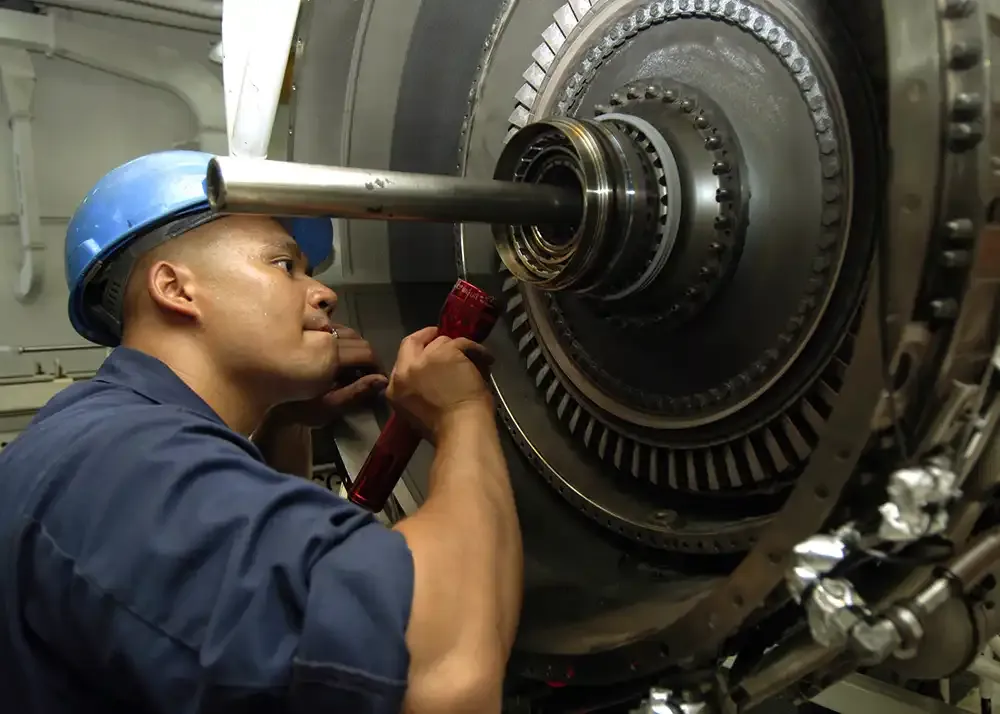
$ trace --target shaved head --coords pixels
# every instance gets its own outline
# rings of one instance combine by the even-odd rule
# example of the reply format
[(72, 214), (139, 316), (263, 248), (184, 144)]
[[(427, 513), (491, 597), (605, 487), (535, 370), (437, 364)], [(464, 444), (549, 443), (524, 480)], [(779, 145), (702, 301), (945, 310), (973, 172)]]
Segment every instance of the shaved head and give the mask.
[(155, 355), (166, 350), (199, 350), (209, 353), (211, 360), (263, 387), (268, 381), (280, 384), (289, 396), (300, 390), (308, 398), (331, 379), (337, 358), (335, 338), (323, 328), (336, 304), (336, 293), (312, 278), (307, 260), (297, 243), (275, 219), (253, 216), (227, 216), (202, 225), (151, 249), (137, 260), (126, 283), (122, 308), (122, 343), (128, 346), (143, 344), (143, 350)]

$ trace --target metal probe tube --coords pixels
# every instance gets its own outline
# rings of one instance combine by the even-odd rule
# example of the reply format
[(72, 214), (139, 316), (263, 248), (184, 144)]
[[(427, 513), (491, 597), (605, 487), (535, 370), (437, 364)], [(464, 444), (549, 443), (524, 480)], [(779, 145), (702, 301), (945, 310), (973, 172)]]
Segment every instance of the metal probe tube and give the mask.
[(575, 224), (581, 218), (583, 197), (580, 191), (558, 186), (340, 167), (335, 167), (258, 159), (214, 157), (208, 166), (207, 185), (210, 206), (217, 212), (273, 215), (455, 223), (483, 223), (537, 225)]

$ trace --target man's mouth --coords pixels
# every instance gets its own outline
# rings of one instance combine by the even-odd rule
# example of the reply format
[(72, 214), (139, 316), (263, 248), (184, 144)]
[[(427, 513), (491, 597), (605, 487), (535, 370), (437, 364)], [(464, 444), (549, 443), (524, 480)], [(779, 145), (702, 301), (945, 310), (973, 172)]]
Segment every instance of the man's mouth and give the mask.
[(327, 322), (313, 321), (308, 321), (305, 326), (305, 331), (315, 331), (324, 332), (330, 334), (334, 334), (334, 329), (332, 324)]

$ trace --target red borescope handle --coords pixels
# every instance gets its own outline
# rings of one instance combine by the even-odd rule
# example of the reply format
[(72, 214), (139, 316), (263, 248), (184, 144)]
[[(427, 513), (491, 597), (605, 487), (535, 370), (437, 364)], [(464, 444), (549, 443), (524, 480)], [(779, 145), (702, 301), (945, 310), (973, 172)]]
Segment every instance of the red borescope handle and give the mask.
[[(373, 448), (348, 491), (348, 500), (373, 512), (382, 510), (421, 440), (420, 434), (396, 414), (392, 414), (379, 436)], [(459, 279), (447, 297), (439, 317), (438, 334), (453, 338), (466, 338), (479, 343), (486, 339), (498, 319), (498, 311), (494, 299), (472, 284)]]

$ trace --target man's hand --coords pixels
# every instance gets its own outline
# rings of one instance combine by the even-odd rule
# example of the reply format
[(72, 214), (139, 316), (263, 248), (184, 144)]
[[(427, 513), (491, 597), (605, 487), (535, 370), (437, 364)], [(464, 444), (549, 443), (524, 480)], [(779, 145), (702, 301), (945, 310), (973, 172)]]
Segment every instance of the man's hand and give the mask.
[(315, 428), (323, 426), (353, 410), (372, 403), (376, 397), (384, 392), (389, 382), (370, 344), (359, 333), (347, 326), (335, 324), (339, 363), (333, 389), (310, 400), (286, 403), (278, 406), (272, 412), (276, 420)]
[(386, 394), (393, 407), (434, 441), (450, 418), (462, 413), (464, 409), (484, 410), (492, 416), (492, 397), (482, 376), (493, 360), (486, 348), (468, 339), (439, 336), (437, 327), (428, 327), (407, 337), (402, 342)]

